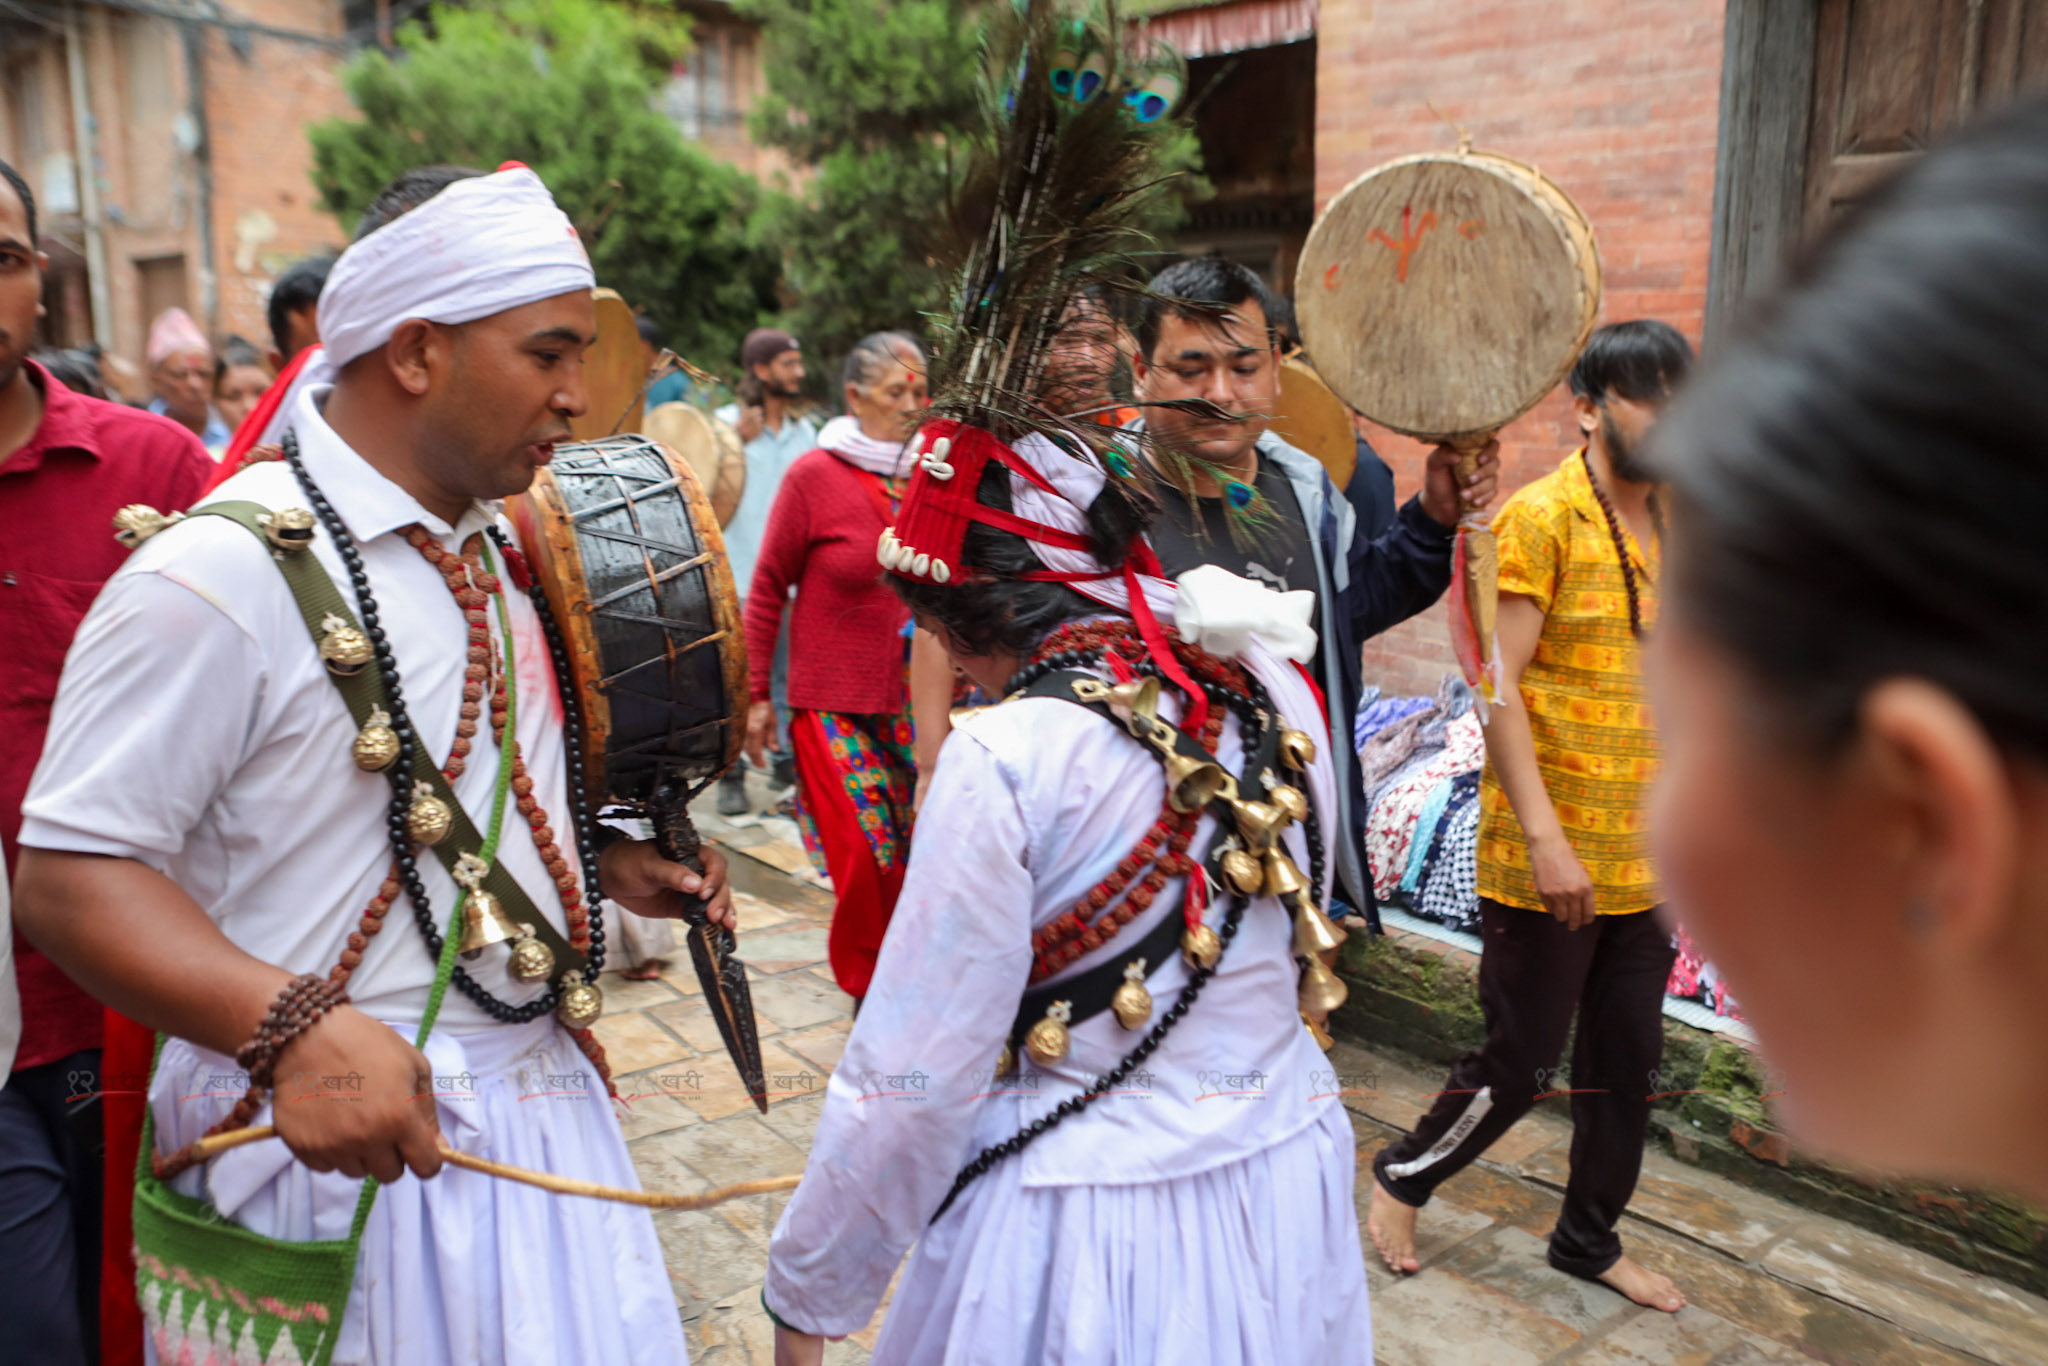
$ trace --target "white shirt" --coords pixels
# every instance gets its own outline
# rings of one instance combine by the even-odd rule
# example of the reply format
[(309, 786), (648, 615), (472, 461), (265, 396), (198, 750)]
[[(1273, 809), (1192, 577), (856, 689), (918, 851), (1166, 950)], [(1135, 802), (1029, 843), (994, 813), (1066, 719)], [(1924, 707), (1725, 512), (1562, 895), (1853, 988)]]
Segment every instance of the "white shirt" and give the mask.
[[(22, 845), (133, 858), (166, 873), (200, 904), (238, 948), (291, 972), (327, 972), (391, 866), (385, 825), (392, 791), (384, 774), (360, 771), (350, 753), (357, 730), (267, 546), (229, 519), (200, 515), (163, 530), (127, 559), (88, 612), (66, 659), (44, 751), (23, 807)], [(400, 533), (417, 522), (451, 550), (501, 517), (496, 505), (474, 505), (451, 528), (351, 450), (319, 416), (326, 388), (301, 395), (293, 420), (305, 466), (357, 543), (399, 671), (405, 705), (433, 760), (444, 763), (455, 734), (467, 660), (466, 622), (443, 577)], [(530, 602), (506, 580), (516, 671), (517, 734), (535, 790), (572, 868), (577, 864), (566, 796), (561, 711), (544, 638)], [(410, 1034), (419, 1022), (436, 968), (402, 892), (348, 983), (354, 1004)], [(510, 797), (498, 857), (545, 917), (565, 929), (561, 900)], [(232, 476), (207, 501), (248, 500), (273, 508), (310, 506), (288, 466), (277, 460)], [(455, 791), (479, 831), (487, 830), (498, 765), (486, 708)], [(511, 981), (502, 948), (463, 966), (501, 1001), (525, 1002), (545, 988)], [(443, 934), (458, 890), (436, 856), (423, 848), (416, 859)], [(492, 1023), (464, 994), (447, 991), (438, 1027), (471, 1032)], [(357, 608), (337, 551), (322, 530), (313, 551)]]
[[(1049, 1069), (1025, 1061), (1015, 1080), (992, 1076), (1032, 966), (1031, 933), (1072, 907), (1124, 857), (1157, 818), (1165, 789), (1160, 762), (1100, 715), (1056, 698), (1008, 702), (967, 716), (946, 739), (919, 822), (904, 885), (863, 1007), (828, 1092), (803, 1184), (787, 1207), (772, 1240), (765, 1298), (778, 1315), (808, 1330), (842, 1335), (866, 1325), (898, 1263), (964, 1165), (984, 1146), (1001, 1142), (1114, 1068), (1151, 1028), (1127, 1032), (1108, 1011), (1073, 1027), (1069, 1055)], [(1238, 1161), (1297, 1135), (1337, 1101), (1326, 1061), (1300, 1022), (1289, 916), (1272, 897), (1248, 906), (1217, 975), (1136, 1076), (1016, 1155), (1026, 1187), (1132, 1183), (1182, 1178)], [(1183, 881), (1175, 880), (1114, 938), (1061, 973), (1066, 977), (1130, 950), (1164, 915), (1181, 916)], [(1179, 953), (1149, 978), (1155, 1024), (1188, 980)], [(1235, 773), (1241, 756), (1234, 718), (1217, 755)], [(1306, 789), (1331, 811), (1326, 755)], [(1203, 817), (1189, 852), (1199, 858), (1214, 836), (1214, 817)], [(1309, 864), (1300, 826), (1287, 839), (1306, 875)], [(1223, 909), (1212, 903), (1206, 919), (1220, 928)]]

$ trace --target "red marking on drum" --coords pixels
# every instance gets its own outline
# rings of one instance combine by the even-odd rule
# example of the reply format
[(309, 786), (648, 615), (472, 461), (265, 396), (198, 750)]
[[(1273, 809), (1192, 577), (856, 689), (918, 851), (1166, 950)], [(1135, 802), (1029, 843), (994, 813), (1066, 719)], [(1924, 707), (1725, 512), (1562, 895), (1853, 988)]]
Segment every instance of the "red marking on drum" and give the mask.
[(1323, 287), (1327, 290), (1335, 290), (1338, 286), (1338, 277), (1342, 263), (1338, 262), (1329, 266), (1324, 273), (1323, 280)]
[(1438, 225), (1434, 211), (1427, 211), (1418, 222), (1413, 219), (1412, 206), (1403, 206), (1402, 239), (1397, 242), (1380, 229), (1375, 228), (1369, 234), (1369, 239), (1377, 241), (1398, 253), (1397, 281), (1405, 283), (1412, 254), (1419, 245), (1424, 234)]
[(1475, 239), (1483, 230), (1483, 223), (1479, 220), (1466, 220), (1460, 224), (1458, 230), (1461, 236), (1468, 240)]

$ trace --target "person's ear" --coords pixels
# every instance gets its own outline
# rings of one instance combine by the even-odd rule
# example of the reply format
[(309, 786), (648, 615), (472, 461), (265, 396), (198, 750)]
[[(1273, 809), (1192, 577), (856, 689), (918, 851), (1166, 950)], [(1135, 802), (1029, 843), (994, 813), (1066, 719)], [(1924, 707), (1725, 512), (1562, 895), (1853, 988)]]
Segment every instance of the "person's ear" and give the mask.
[(2015, 910), (2019, 872), (2019, 796), (2006, 760), (1976, 717), (1948, 691), (1924, 680), (1903, 678), (1883, 681), (1868, 693), (1859, 712), (1864, 778), (1873, 784), (1883, 828), (1877, 832), (1895, 851), (1900, 915), (1938, 951), (1964, 958), (1997, 944)]
[(1590, 438), (1599, 425), (1597, 405), (1590, 397), (1574, 395), (1572, 399), (1573, 412), (1581, 435)]
[(430, 389), (434, 378), (445, 366), (445, 348), (438, 328), (425, 320), (414, 318), (400, 323), (384, 347), (386, 363), (400, 386), (415, 396), (423, 395)]
[(273, 377), (285, 368), (287, 361), (282, 352), (275, 348), (266, 348), (266, 355)]
[(1129, 351), (1129, 361), (1134, 389), (1142, 391), (1148, 380), (1152, 367), (1148, 359), (1134, 342)]

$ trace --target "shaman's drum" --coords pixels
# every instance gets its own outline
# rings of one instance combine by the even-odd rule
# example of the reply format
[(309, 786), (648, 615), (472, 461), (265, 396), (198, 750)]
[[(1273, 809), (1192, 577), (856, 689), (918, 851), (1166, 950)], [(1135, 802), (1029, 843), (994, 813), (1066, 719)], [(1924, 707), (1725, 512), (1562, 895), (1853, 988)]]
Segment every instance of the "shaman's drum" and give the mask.
[(744, 493), (746, 470), (744, 447), (735, 428), (688, 403), (676, 401), (658, 405), (647, 413), (641, 428), (645, 435), (684, 457), (697, 475), (699, 485), (709, 491), (712, 507), (721, 528), (730, 522)]
[(664, 446), (637, 434), (559, 446), (526, 495), (511, 501), (509, 512), (566, 642), (569, 668), (583, 710), (585, 783), (593, 805), (648, 805), (658, 793), (695, 792), (733, 764), (743, 741), (747, 667), (738, 602), (717, 519), (691, 465)]
[(1601, 295), (1601, 273), (1591, 225), (1568, 196), (1531, 166), (1495, 154), (1464, 150), (1396, 159), (1360, 177), (1333, 199), (1307, 238), (1297, 274), (1296, 301), (1303, 341), (1321, 376), (1346, 403), (1381, 425), (1427, 441), (1473, 436), (1497, 430), (1535, 405), (1564, 377), (1593, 329)]
[(1273, 429), (1290, 444), (1314, 456), (1323, 465), (1331, 481), (1341, 493), (1348, 487), (1356, 464), (1356, 435), (1349, 409), (1300, 355), (1290, 355), (1279, 362), (1279, 402), (1272, 421)]

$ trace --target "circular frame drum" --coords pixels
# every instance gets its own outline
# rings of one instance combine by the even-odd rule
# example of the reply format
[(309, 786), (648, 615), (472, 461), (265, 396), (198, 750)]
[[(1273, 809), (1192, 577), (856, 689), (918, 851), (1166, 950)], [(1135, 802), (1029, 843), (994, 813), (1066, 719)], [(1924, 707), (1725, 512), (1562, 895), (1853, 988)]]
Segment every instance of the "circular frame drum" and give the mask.
[(560, 446), (527, 493), (509, 502), (508, 511), (564, 637), (572, 680), (583, 707), (585, 781), (593, 806), (648, 803), (661, 791), (701, 789), (734, 763), (742, 746), (748, 673), (739, 605), (717, 520), (690, 464), (662, 444), (634, 434)]
[(1471, 438), (1498, 430), (1539, 402), (1566, 374), (1593, 329), (1601, 297), (1601, 272), (1591, 224), (1566, 194), (1533, 167), (1498, 154), (1464, 150), (1399, 158), (1363, 175), (1333, 199), (1306, 239), (1295, 293), (1303, 341), (1320, 375), (1345, 402), (1379, 424), (1426, 441)]
[(746, 463), (743, 445), (735, 428), (686, 402), (676, 401), (658, 405), (647, 413), (640, 430), (649, 438), (661, 443), (686, 459), (696, 474), (700, 486), (709, 491), (711, 504), (721, 528), (729, 523), (743, 497), (746, 479)]

